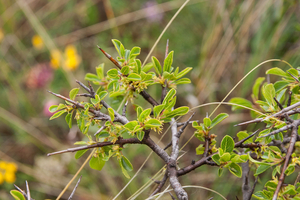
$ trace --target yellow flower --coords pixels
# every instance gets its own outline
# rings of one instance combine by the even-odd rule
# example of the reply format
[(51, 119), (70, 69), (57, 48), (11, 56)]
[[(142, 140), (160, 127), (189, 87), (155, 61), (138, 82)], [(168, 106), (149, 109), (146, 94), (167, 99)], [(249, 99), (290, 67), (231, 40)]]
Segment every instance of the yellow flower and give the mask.
[(0, 43), (2, 41), (4, 37), (4, 34), (1, 28), (0, 31)]
[(13, 172), (13, 173), (17, 171), (17, 165), (14, 163), (10, 162), (6, 164), (6, 171), (9, 172)]
[(65, 68), (69, 70), (73, 70), (77, 69), (77, 68), (79, 65), (81, 61), (81, 57), (77, 54), (77, 51), (74, 45), (68, 45), (65, 49), (65, 60), (64, 64)]
[(59, 68), (61, 61), (62, 58), (60, 57), (62, 57), (60, 51), (57, 49), (55, 49), (51, 51), (51, 62), (50, 60), (52, 68), (56, 69)]
[(4, 161), (0, 161), (0, 168), (5, 170), (6, 168), (6, 162)]
[(7, 183), (14, 183), (16, 179), (15, 173), (6, 171), (4, 175), (4, 178)]
[(4, 181), (4, 177), (2, 173), (0, 171), (0, 183), (1, 185)]
[(37, 49), (41, 49), (45, 46), (44, 45), (42, 38), (38, 35), (34, 35), (32, 38), (32, 42), (33, 46)]

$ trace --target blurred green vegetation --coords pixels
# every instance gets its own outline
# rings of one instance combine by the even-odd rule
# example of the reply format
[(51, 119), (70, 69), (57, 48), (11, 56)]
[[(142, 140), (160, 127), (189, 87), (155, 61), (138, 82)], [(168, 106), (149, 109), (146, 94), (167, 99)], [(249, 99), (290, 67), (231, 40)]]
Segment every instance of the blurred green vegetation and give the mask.
[[(128, 50), (135, 46), (140, 46), (142, 50), (140, 58), (143, 61), (161, 32), (177, 10), (183, 4), (182, 0), (167, 1), (159, 0), (124, 1), (114, 0), (84, 0), (71, 1), (65, 0), (39, 1), (35, 0), (19, 1), (0, 0), (0, 6), (0, 158), (18, 165), (16, 184), (24, 189), (25, 180), (29, 180), (32, 196), (36, 199), (55, 198), (83, 163), (85, 158), (74, 160), (74, 154), (45, 157), (46, 153), (68, 148), (83, 137), (77, 128), (68, 129), (64, 121), (57, 120), (49, 121), (48, 107), (61, 101), (48, 94), (47, 89), (67, 96), (71, 88), (76, 86), (76, 79), (83, 81), (87, 72), (95, 73), (95, 67), (102, 63), (106, 63), (106, 70), (113, 66), (98, 49), (97, 44), (115, 58), (117, 54), (110, 39), (119, 39)], [(178, 104), (192, 107), (209, 102), (220, 101), (243, 76), (262, 61), (273, 58), (284, 59), (297, 68), (300, 60), (300, 27), (299, 2), (295, 0), (235, 1), (217, 1), (191, 0), (187, 6), (183, 9), (164, 35), (153, 53), (160, 60), (164, 59), (166, 42), (169, 38), (169, 50), (174, 50), (174, 65), (181, 68), (194, 67), (193, 71), (189, 74), (193, 84), (180, 87), (178, 91)], [(100, 172), (86, 168), (81, 172), (83, 177), (74, 199), (109, 199), (115, 196), (125, 185), (128, 181), (121, 173), (117, 162), (108, 162)], [(215, 168), (203, 167), (180, 179), (183, 185), (198, 185), (213, 189), (230, 199), (241, 198), (241, 180), (225, 173), (220, 179)], [(162, 167), (162, 163), (157, 156), (153, 155), (133, 181), (121, 195), (120, 200), (130, 197)], [(285, 64), (277, 62), (267, 64), (255, 71), (232, 93), (231, 97), (239, 96), (249, 98), (255, 77), (264, 76), (264, 70), (274, 66), (286, 68)], [(151, 151), (146, 147), (132, 146), (124, 151), (134, 166), (132, 177)], [(220, 135), (229, 134), (233, 137), (239, 131), (238, 127), (231, 127), (234, 123), (249, 119), (249, 112), (231, 114), (222, 129), (214, 134)], [(179, 162), (179, 166), (183, 167), (199, 157), (195, 155), (195, 148), (199, 145), (197, 140), (191, 140), (182, 153), (185, 153)], [(187, 189), (191, 199), (209, 198), (220, 199), (217, 195), (204, 189)], [(9, 199), (9, 190), (13, 188), (12, 184), (4, 183), (0, 186), (0, 199)], [(198, 109), (195, 118), (201, 120), (207, 112), (211, 112), (214, 106)], [(183, 134), (182, 145), (192, 136), (193, 130), (191, 127)], [(143, 199), (149, 195), (155, 186), (151, 185), (137, 199)], [(150, 87), (148, 91), (158, 99), (160, 90)], [(230, 112), (230, 108), (221, 106), (218, 111)], [(263, 186), (264, 180), (271, 174), (265, 174), (260, 178)], [(163, 139), (161, 146), (168, 142), (169, 135)], [(154, 140), (158, 142), (160, 135), (154, 135)], [(73, 187), (70, 187), (65, 196), (69, 195)], [(59, 60), (57, 67), (53, 63), (55, 59)], [(70, 54), (66, 47), (74, 48)], [(166, 194), (165, 199), (171, 198)], [(54, 51), (59, 52), (57, 57)], [(35, 36), (41, 37), (34, 40)]]

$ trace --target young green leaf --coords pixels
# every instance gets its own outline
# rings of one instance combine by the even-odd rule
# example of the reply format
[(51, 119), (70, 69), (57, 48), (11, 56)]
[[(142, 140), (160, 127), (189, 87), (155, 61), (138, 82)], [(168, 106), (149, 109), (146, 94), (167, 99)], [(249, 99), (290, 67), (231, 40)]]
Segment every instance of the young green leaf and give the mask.
[(213, 160), (216, 164), (220, 165), (220, 158), (219, 154), (214, 154), (212, 157)]
[(229, 171), (236, 176), (240, 178), (241, 178), (242, 174), (242, 170), (240, 166), (235, 163), (231, 163), (229, 166)]
[(151, 108), (149, 108), (145, 110), (139, 115), (138, 120), (140, 122), (144, 122), (144, 121), (148, 116), (149, 118), (149, 116), (151, 112)]
[(99, 95), (96, 94), (95, 97), (95, 99), (91, 98), (90, 99), (91, 102), (95, 105), (99, 103), (100, 102), (100, 98)]
[(124, 46), (123, 45), (119, 40), (113, 39), (112, 41), (120, 57), (124, 57), (125, 52), (124, 51)]
[(58, 105), (53, 105), (49, 107), (49, 112), (53, 113), (53, 112), (57, 111), (57, 109)]
[(128, 75), (129, 71), (129, 66), (124, 66), (123, 68), (122, 66), (121, 73), (124, 75)]
[(221, 144), (221, 148), (223, 149), (224, 153), (227, 152), (231, 153), (233, 151), (234, 147), (234, 140), (228, 135), (227, 135), (222, 139)]
[(103, 79), (104, 77), (104, 63), (100, 64), (97, 68), (96, 66), (96, 72), (99, 79)]
[(230, 160), (231, 156), (230, 157), (230, 153), (227, 152), (225, 153), (220, 157), (220, 161), (222, 162), (226, 162)]
[(218, 171), (218, 176), (221, 177), (223, 173), (223, 168), (219, 168)]
[(136, 121), (131, 121), (124, 125), (125, 128), (131, 131), (135, 130), (134, 129), (138, 124), (138, 122)]
[(118, 78), (118, 70), (116, 69), (110, 69), (107, 73), (107, 75), (111, 78)]
[(177, 80), (178, 79), (182, 77), (187, 74), (191, 69), (192, 71), (192, 68), (190, 67), (188, 67), (186, 68), (179, 73), (175, 76)]
[(176, 91), (173, 87), (167, 94), (164, 99), (162, 104), (163, 104), (167, 105), (172, 98), (173, 98), (176, 93)]
[(187, 114), (189, 111), (189, 107), (185, 106), (184, 106), (177, 108), (174, 110), (166, 114), (166, 118), (172, 118), (177, 116), (181, 116)]
[(138, 56), (140, 54), (141, 48), (139, 47), (133, 47), (131, 51), (130, 52), (130, 58), (132, 58)]
[(103, 91), (102, 91), (98, 94), (100, 101), (104, 99), (108, 93), (109, 92)]
[(114, 110), (111, 108), (106, 109), (108, 110), (109, 114), (110, 117), (112, 122), (114, 121), (115, 115), (114, 114)]
[(265, 98), (269, 105), (275, 105), (274, 99), (273, 99), (275, 96), (275, 90), (273, 84), (269, 84), (264, 87), (263, 88), (263, 95)]
[(60, 116), (64, 113), (68, 111), (64, 110), (60, 110), (62, 111), (59, 111), (55, 113), (51, 116), (49, 120), (52, 120), (59, 117)]
[[(252, 108), (252, 103), (249, 101), (243, 98), (237, 97), (230, 99), (229, 102), (232, 103), (240, 105), (246, 107)], [(245, 109), (245, 108), (235, 105), (232, 105), (232, 110)]]
[(256, 176), (262, 173), (271, 167), (271, 165), (267, 164), (260, 164), (257, 169), (255, 174), (253, 175)]
[(141, 130), (136, 133), (138, 139), (141, 141), (143, 140), (145, 132)]
[(203, 119), (204, 126), (207, 128), (210, 127), (211, 123), (212, 123), (210, 118), (206, 117)]
[(93, 156), (90, 160), (89, 162), (89, 166), (93, 169), (98, 170), (100, 171), (103, 167), (105, 165), (105, 161), (98, 156), (96, 157)]
[(162, 70), (161, 65), (157, 58), (153, 56), (152, 57), (152, 62), (154, 67), (157, 74), (160, 75), (162, 74)]
[(255, 82), (252, 89), (253, 96), (254, 96), (256, 100), (260, 97), (258, 97), (259, 93), (259, 90), (260, 86), (265, 79), (265, 77), (258, 77)]
[(147, 120), (145, 123), (145, 126), (146, 128), (159, 127), (162, 125), (160, 121), (156, 119), (149, 119), (151, 120)]
[(71, 90), (69, 94), (70, 99), (73, 100), (74, 100), (79, 90), (79, 88), (75, 88)]
[(275, 92), (277, 93), (279, 91), (286, 87), (291, 83), (287, 81), (278, 81), (274, 83)]
[(176, 81), (175, 82), (176, 85), (184, 84), (188, 84), (192, 82), (191, 81), (189, 78), (184, 78), (180, 79)]
[[(237, 138), (238, 136), (239, 141), (244, 139), (250, 135), (245, 131), (241, 131), (237, 133)], [(247, 144), (245, 143), (249, 143), (253, 142), (253, 138), (250, 138), (243, 143)]]
[(271, 74), (281, 76), (286, 77), (289, 75), (281, 69), (277, 67), (274, 68), (272, 68), (266, 71), (266, 74)]
[(90, 81), (97, 82), (101, 82), (101, 79), (96, 75), (91, 73), (87, 73), (85, 76), (85, 80)]
[(141, 80), (141, 76), (135, 73), (131, 73), (127, 78), (127, 80), (134, 81), (140, 81)]
[(210, 127), (212, 128), (219, 123), (229, 116), (227, 113), (221, 113), (215, 117), (212, 121)]
[(67, 123), (70, 129), (71, 127), (72, 129), (72, 113), (68, 113), (65, 118), (65, 120)]
[(147, 72), (154, 67), (153, 63), (147, 63), (142, 69), (143, 72)]
[(10, 193), (14, 198), (16, 200), (26, 200), (22, 193), (17, 190), (11, 190)]
[(202, 145), (204, 144), (200, 144), (196, 149), (196, 154), (198, 155), (202, 155), (204, 153), (205, 149), (206, 148)]
[(85, 154), (88, 150), (89, 149), (85, 149), (83, 150), (77, 151), (75, 155), (75, 159), (78, 159)]
[(173, 57), (174, 51), (171, 51), (168, 55), (164, 61), (163, 71), (169, 72), (170, 74), (171, 70), (171, 66), (173, 62)]
[(163, 104), (156, 106), (153, 108), (154, 116), (155, 117), (159, 116), (162, 110), (164, 109), (165, 105)]
[(124, 156), (122, 156), (121, 161), (123, 168), (127, 171), (132, 171), (133, 169), (133, 167), (129, 160)]

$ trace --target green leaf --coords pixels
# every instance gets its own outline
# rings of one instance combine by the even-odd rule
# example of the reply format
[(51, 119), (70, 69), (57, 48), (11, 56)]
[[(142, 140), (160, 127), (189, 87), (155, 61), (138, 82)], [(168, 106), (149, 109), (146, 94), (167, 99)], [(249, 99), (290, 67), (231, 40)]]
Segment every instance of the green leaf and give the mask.
[(145, 127), (147, 128), (156, 127), (160, 127), (162, 125), (160, 121), (156, 119), (151, 119), (145, 122)]
[(128, 61), (130, 56), (130, 50), (127, 50), (126, 48), (125, 53), (125, 60)]
[(192, 71), (192, 67), (188, 67), (186, 68), (179, 73), (175, 76), (177, 80), (178, 79), (182, 77), (187, 74), (191, 69)]
[(164, 99), (162, 104), (163, 104), (167, 105), (172, 98), (173, 98), (176, 93), (176, 91), (173, 87), (167, 94)]
[(138, 120), (140, 122), (144, 122), (147, 117), (149, 117), (149, 116), (151, 112), (151, 108), (149, 108), (145, 110), (139, 115)]
[(280, 76), (287, 77), (287, 73), (285, 72), (281, 69), (277, 67), (270, 69), (266, 71), (266, 74), (271, 74)]
[(134, 129), (138, 124), (138, 122), (136, 121), (131, 121), (124, 125), (125, 128), (131, 131), (135, 130)]
[(244, 107), (237, 106), (236, 105), (232, 105), (232, 110), (245, 109), (244, 106), (245, 107), (250, 107), (248, 108), (252, 108), (252, 103), (249, 101), (243, 98), (237, 97), (230, 99), (230, 101), (228, 102), (240, 105)]
[(200, 144), (196, 149), (196, 154), (198, 155), (202, 155), (204, 153), (205, 149), (206, 148), (202, 145), (204, 144)]
[(96, 70), (97, 76), (100, 78), (98, 79), (103, 79), (104, 77), (104, 63), (100, 64), (97, 68), (96, 66)]
[(276, 93), (284, 88), (290, 84), (289, 82), (285, 81), (278, 81), (274, 83), (274, 84), (275, 91)]
[(141, 76), (135, 73), (131, 73), (127, 78), (127, 80), (134, 81), (140, 81), (141, 80)]
[(219, 168), (218, 171), (218, 176), (221, 177), (223, 173), (223, 168)]
[(70, 99), (73, 100), (74, 100), (79, 90), (79, 88), (75, 88), (71, 90), (69, 94)]
[(171, 66), (173, 62), (173, 57), (174, 51), (171, 51), (168, 55), (164, 61), (163, 71), (170, 72), (171, 72)]
[(59, 111), (55, 113), (51, 116), (49, 120), (52, 120), (59, 117), (60, 116), (64, 113), (66, 112), (66, 110), (62, 110), (60, 111)]
[(271, 167), (271, 165), (265, 164), (260, 164), (257, 169), (255, 174), (253, 175), (256, 176), (262, 173)]
[(118, 40), (114, 39), (112, 39), (112, 41), (120, 57), (124, 57), (124, 52), (125, 54), (124, 50), (124, 47), (122, 43)]
[(206, 116), (203, 120), (204, 126), (208, 128), (209, 126), (210, 128), (211, 123), (211, 119), (207, 117)]
[(125, 177), (129, 179), (130, 177), (128, 173), (124, 167), (123, 167), (121, 159), (119, 161), (119, 165), (121, 166), (122, 172), (123, 173)]
[(133, 47), (131, 51), (130, 52), (130, 58), (136, 57), (136, 56), (140, 54), (141, 48), (139, 47)]
[(73, 144), (75, 145), (86, 145), (88, 143), (85, 141), (78, 141)]
[(191, 80), (188, 78), (183, 78), (181, 79), (180, 79), (176, 81), (175, 80), (175, 84), (179, 85), (180, 84), (187, 84), (191, 83)]
[(268, 84), (264, 87), (263, 88), (263, 95), (268, 103), (269, 105), (273, 105), (273, 106), (275, 105), (273, 97), (274, 99), (275, 95), (275, 90), (273, 84)]
[(124, 156), (122, 156), (121, 161), (122, 167), (127, 171), (132, 171), (133, 169), (133, 167), (129, 160)]
[(123, 68), (122, 66), (121, 73), (124, 75), (128, 75), (129, 71), (129, 66), (124, 66)]
[(14, 198), (16, 200), (26, 200), (22, 193), (17, 190), (11, 190), (10, 193)]
[(187, 114), (189, 111), (189, 107), (185, 106), (184, 106), (177, 108), (174, 110), (166, 114), (166, 118), (172, 118), (177, 116), (181, 116)]
[(102, 100), (107, 96), (108, 92), (104, 91), (102, 91), (98, 94), (100, 101)]
[(99, 103), (100, 101), (100, 99), (99, 94), (98, 96), (96, 93), (95, 98), (96, 99), (90, 98), (90, 100), (94, 105)]
[(212, 128), (219, 123), (229, 116), (227, 113), (221, 113), (215, 117), (212, 121), (210, 127)]
[(152, 62), (154, 67), (157, 74), (160, 75), (162, 74), (162, 68), (160, 63), (156, 57), (152, 56)]
[[(239, 140), (240, 141), (244, 139), (250, 135), (245, 131), (241, 131), (237, 133), (237, 136)], [(253, 138), (250, 138), (243, 143), (251, 143), (253, 140)]]
[(49, 112), (53, 113), (53, 112), (57, 111), (57, 109), (58, 105), (53, 105), (49, 107)]
[(141, 130), (136, 133), (138, 139), (141, 141), (143, 140), (145, 132)]
[(98, 170), (100, 171), (103, 167), (105, 165), (105, 161), (98, 156), (96, 157), (93, 156), (89, 162), (89, 166), (93, 169)]
[(75, 159), (78, 159), (85, 154), (88, 150), (89, 149), (85, 149), (83, 150), (77, 151), (75, 155)]
[(118, 78), (118, 70), (116, 69), (110, 69), (107, 73), (107, 75), (111, 78)]
[(213, 160), (216, 164), (220, 165), (220, 158), (219, 154), (214, 154), (212, 157)]
[(256, 100), (258, 99), (259, 91), (260, 86), (265, 79), (265, 77), (258, 77), (255, 82), (252, 89), (252, 92)]
[(220, 161), (222, 162), (226, 162), (230, 160), (231, 156), (230, 157), (230, 153), (227, 152), (225, 153), (220, 157)]
[(241, 178), (242, 174), (242, 170), (240, 166), (239, 165), (235, 163), (231, 163), (229, 166), (229, 171), (236, 176), (240, 178)]
[(154, 117), (158, 117), (156, 116), (160, 115), (161, 111), (164, 109), (165, 105), (163, 104), (156, 106), (153, 108), (154, 116)]
[(108, 110), (109, 114), (110, 117), (112, 122), (114, 121), (115, 115), (114, 114), (114, 110), (111, 108), (106, 109)]
[(101, 82), (101, 79), (96, 75), (91, 73), (87, 73), (85, 76), (85, 80), (99, 82)]
[(67, 123), (70, 129), (72, 126), (72, 113), (68, 113), (65, 118), (65, 120)]
[(143, 72), (147, 72), (154, 67), (153, 63), (147, 63), (142, 69)]
[(234, 140), (228, 135), (227, 135), (222, 139), (221, 144), (221, 148), (223, 149), (224, 153), (227, 152), (231, 153), (233, 151), (234, 147)]

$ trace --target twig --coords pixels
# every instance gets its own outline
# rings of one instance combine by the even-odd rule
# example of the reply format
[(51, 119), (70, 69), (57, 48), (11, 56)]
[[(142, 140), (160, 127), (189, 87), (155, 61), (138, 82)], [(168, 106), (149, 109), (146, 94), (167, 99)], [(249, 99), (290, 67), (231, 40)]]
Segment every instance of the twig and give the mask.
[(81, 82), (77, 80), (76, 81), (77, 83), (89, 93), (90, 94), (83, 93), (85, 94), (79, 94), (76, 96), (82, 96), (89, 97), (94, 99), (95, 97), (95, 92), (89, 81), (88, 82), (89, 87), (88, 87)]
[(126, 110), (128, 103), (128, 99), (124, 105), (122, 112), (122, 116), (124, 116), (125, 118), (126, 114)]
[(247, 140), (252, 137), (259, 131), (261, 130), (259, 128), (258, 130), (254, 132), (250, 135), (240, 141), (236, 143), (235, 142), (235, 147), (238, 147), (242, 144)]
[(160, 105), (155, 101), (157, 100), (155, 100), (144, 90), (139, 93), (139, 94), (153, 106), (155, 106)]
[(157, 187), (154, 191), (150, 196), (153, 196), (161, 191), (161, 190), (168, 178), (168, 172), (167, 169), (162, 180), (160, 181), (159, 182), (158, 186)]
[(264, 135), (257, 138), (262, 138), (266, 137), (279, 133), (287, 130), (292, 128), (293, 126), (294, 125), (290, 124), (288, 125), (287, 125), (279, 129), (273, 131), (266, 135)]
[(25, 181), (26, 185), (27, 196), (27, 200), (31, 200), (31, 198), (29, 186), (27, 180)]
[(116, 66), (120, 69), (122, 69), (122, 66), (110, 55), (97, 45), (97, 46), (108, 59)]
[(290, 158), (292, 153), (294, 149), (295, 144), (297, 140), (297, 137), (298, 127), (300, 124), (300, 120), (295, 120), (293, 124), (291, 125), (293, 125), (292, 129), (292, 133), (289, 147), (285, 157), (285, 161), (283, 166), (282, 169), (281, 174), (279, 178), (277, 187), (274, 193), (273, 198), (272, 200), (276, 200), (277, 198), (282, 185), (285, 177), (285, 171), (289, 163)]
[[(17, 190), (21, 192), (24, 197), (27, 198), (28, 197), (26, 193), (16, 185), (14, 183), (14, 186)], [(31, 200), (34, 200), (32, 197)]]
[(298, 78), (293, 75), (289, 72), (287, 70), (287, 72), (295, 81), (299, 83), (299, 82)]
[(93, 135), (95, 136), (105, 129), (107, 127), (104, 125)]
[(77, 188), (81, 180), (82, 176), (81, 175), (73, 190), (69, 198), (67, 199), (70, 200), (71, 200), (74, 195)]

